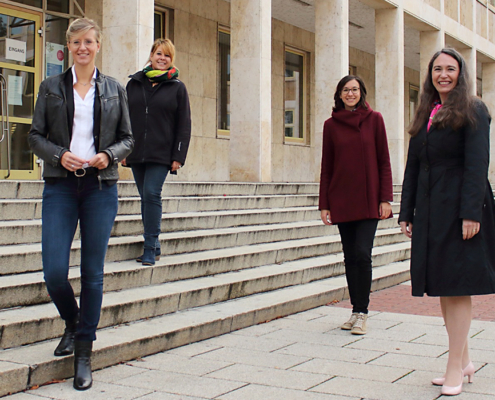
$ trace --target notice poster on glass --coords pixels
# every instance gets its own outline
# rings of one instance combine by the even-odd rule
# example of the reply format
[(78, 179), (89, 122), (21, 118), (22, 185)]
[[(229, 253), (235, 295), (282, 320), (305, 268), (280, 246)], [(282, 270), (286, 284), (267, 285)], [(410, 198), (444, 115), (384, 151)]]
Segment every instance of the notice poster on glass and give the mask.
[(64, 45), (54, 43), (46, 42), (46, 77), (48, 77), (62, 73), (64, 68)]
[(22, 76), (8, 75), (8, 101), (7, 101), (9, 105), (17, 105), (22, 106), (22, 95), (23, 91), (22, 80)]
[(8, 38), (5, 38), (5, 59), (10, 60), (19, 61), (25, 63), (26, 61), (26, 42), (21, 41)]

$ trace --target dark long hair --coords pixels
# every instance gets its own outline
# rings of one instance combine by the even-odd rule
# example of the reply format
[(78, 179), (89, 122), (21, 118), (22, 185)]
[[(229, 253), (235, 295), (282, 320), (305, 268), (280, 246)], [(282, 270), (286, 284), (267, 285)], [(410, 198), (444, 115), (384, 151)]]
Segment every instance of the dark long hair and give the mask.
[(335, 104), (332, 111), (336, 111), (346, 108), (340, 96), (342, 91), (344, 87), (349, 81), (354, 80), (358, 82), (360, 89), (360, 93), (361, 97), (357, 105), (357, 107), (361, 106), (367, 110), (366, 99), (367, 91), (363, 80), (359, 76), (353, 75), (347, 75), (340, 80), (338, 84), (335, 92), (334, 97)]
[(475, 125), (474, 112), (472, 112), (475, 98), (471, 93), (471, 86), (466, 64), (464, 59), (454, 48), (444, 48), (433, 55), (429, 63), (427, 76), (424, 82), (419, 104), (418, 108), (409, 128), (409, 132), (413, 137), (419, 132), (429, 118), (431, 112), (431, 108), (435, 101), (439, 101), (440, 97), (432, 82), (432, 71), (434, 62), (441, 54), (445, 54), (454, 58), (459, 63), (459, 75), (457, 85), (450, 91), (446, 100), (442, 107), (435, 116), (435, 126), (441, 129), (449, 126), (456, 130), (467, 124)]

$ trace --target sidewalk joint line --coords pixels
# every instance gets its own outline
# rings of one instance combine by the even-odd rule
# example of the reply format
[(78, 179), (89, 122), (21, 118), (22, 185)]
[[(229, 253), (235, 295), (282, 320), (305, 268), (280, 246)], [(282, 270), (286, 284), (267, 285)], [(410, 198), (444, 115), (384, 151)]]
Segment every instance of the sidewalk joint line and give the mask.
[(395, 383), (396, 382), (413, 373), (414, 372), (416, 371), (414, 370), (410, 370), (410, 371), (406, 373), (398, 378), (392, 381), (391, 383)]
[(408, 343), (412, 343), (417, 340), (421, 338), (426, 336), (426, 333), (422, 334), (415, 338), (411, 339)]
[(371, 359), (364, 363), (366, 365), (381, 358), (386, 355), (390, 353), (387, 352), (385, 352), (381, 354), (376, 357)]

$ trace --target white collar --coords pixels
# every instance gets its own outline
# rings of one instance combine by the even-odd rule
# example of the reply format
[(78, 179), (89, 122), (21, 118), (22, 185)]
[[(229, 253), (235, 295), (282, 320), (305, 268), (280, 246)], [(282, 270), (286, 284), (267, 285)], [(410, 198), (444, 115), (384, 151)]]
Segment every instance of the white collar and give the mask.
[[(72, 73), (73, 77), (73, 85), (75, 85), (78, 81), (77, 76), (75, 71), (75, 67), (74, 64), (71, 68)], [(95, 67), (92, 78), (90, 82), (93, 87), (96, 79), (97, 71), (96, 67)]]

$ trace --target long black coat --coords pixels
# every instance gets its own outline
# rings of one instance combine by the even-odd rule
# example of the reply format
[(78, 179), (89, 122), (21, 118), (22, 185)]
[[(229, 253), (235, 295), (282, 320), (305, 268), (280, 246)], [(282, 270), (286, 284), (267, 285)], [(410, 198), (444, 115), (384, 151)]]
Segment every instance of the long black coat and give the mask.
[[(428, 133), (426, 123), (419, 133), (411, 138), (403, 185), (401, 207), (399, 221), (413, 222), (411, 268), (412, 296), (423, 296), (424, 292), (431, 296), (459, 296), (495, 293), (495, 238), (494, 199), (488, 179), (490, 117), (484, 104), (479, 100), (475, 105), (476, 127), (468, 126), (455, 132), (452, 128), (437, 129), (432, 125)], [(463, 218), (481, 222), (480, 232), (469, 240), (462, 240), (462, 224)]]

